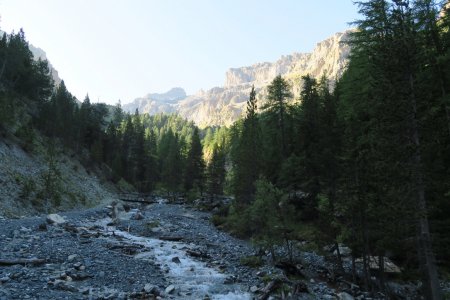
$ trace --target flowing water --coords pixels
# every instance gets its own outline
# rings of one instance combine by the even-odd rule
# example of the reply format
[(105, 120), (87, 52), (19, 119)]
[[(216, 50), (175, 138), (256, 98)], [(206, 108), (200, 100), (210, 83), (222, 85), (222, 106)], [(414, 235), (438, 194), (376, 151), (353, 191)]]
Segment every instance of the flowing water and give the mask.
[(108, 218), (96, 222), (96, 225), (100, 225), (106, 235), (111, 235), (119, 236), (123, 238), (122, 242), (129, 244), (141, 245), (145, 247), (134, 258), (144, 260), (150, 261), (159, 265), (163, 271), (167, 274), (167, 278), (170, 284), (174, 285), (175, 289), (172, 295), (177, 296), (181, 299), (202, 299), (207, 296), (211, 299), (229, 299), (233, 300), (248, 299), (252, 298), (250, 293), (243, 291), (244, 287), (237, 284), (225, 284), (225, 279), (231, 274), (225, 274), (220, 272), (214, 268), (210, 267), (205, 263), (187, 255), (185, 251), (196, 247), (194, 245), (181, 242), (163, 241), (158, 239), (138, 236), (133, 235), (128, 232), (119, 230), (113, 226), (105, 225), (112, 221)]

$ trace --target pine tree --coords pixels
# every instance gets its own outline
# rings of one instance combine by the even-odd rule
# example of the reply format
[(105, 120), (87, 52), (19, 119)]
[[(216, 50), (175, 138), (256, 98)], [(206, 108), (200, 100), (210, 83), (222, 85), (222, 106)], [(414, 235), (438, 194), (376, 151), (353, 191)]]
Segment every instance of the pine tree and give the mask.
[(189, 191), (193, 188), (197, 188), (200, 192), (202, 194), (204, 186), (204, 174), (205, 164), (203, 158), (203, 153), (199, 135), (198, 128), (195, 128), (192, 136), (191, 141), (190, 148), (187, 156), (185, 172), (184, 177), (184, 187), (185, 191)]
[(261, 170), (261, 149), (262, 145), (261, 140), (261, 135), (257, 112), (256, 93), (253, 86), (247, 103), (247, 109), (246, 116), (243, 122), (241, 134), (235, 150), (234, 169), (234, 190), (237, 207), (245, 206), (251, 203), (253, 199), (256, 190), (255, 183), (259, 177)]
[(225, 181), (225, 173), (226, 175), (225, 166), (225, 156), (224, 149), (223, 145), (215, 144), (213, 148), (212, 155), (211, 159), (207, 167), (207, 180), (208, 182), (207, 191), (211, 198), (214, 199), (218, 196), (223, 194), (223, 190)]
[(264, 108), (276, 116), (276, 120), (277, 132), (280, 136), (280, 140), (281, 154), (283, 158), (286, 158), (288, 149), (286, 131), (286, 122), (287, 106), (287, 102), (292, 96), (288, 82), (279, 75), (274, 78), (274, 79), (271, 83), (267, 88), (268, 94), (267, 98), (268, 102)]
[(373, 209), (365, 211), (366, 215), (361, 216), (363, 226), (362, 239), (366, 256), (370, 243), (374, 243), (375, 251), (382, 257), (387, 248), (392, 248), (401, 237), (397, 235), (400, 231), (394, 228), (403, 228), (408, 232), (406, 219), (414, 214), (418, 225), (417, 236), (420, 267), (423, 272), (427, 298), (432, 299), (441, 299), (435, 262), (431, 248), (430, 230), (428, 224), (427, 199), (425, 193), (423, 147), (421, 135), (422, 102), (418, 95), (421, 90), (417, 83), (421, 73), (421, 56), (417, 20), (413, 7), (409, 3), (401, 1), (390, 2), (382, 0), (364, 2), (359, 2), (361, 12), (366, 18), (356, 23), (360, 29), (354, 33), (352, 43), (353, 51), (349, 73), (361, 70), (365, 74), (357, 77), (362, 78), (367, 74), (370, 84), (357, 87), (349, 87), (350, 97), (344, 92), (344, 99), (349, 100), (354, 96), (352, 107), (346, 106), (356, 113), (356, 117), (360, 119), (360, 128), (354, 128), (355, 132), (360, 131), (352, 143), (357, 150), (359, 164), (356, 168), (355, 182), (358, 189), (358, 199), (365, 199)]

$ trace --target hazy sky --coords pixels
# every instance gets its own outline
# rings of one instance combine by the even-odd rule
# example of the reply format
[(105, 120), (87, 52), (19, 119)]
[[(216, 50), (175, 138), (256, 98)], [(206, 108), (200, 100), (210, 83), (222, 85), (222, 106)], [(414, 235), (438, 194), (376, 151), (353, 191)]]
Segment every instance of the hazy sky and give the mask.
[(150, 92), (163, 92), (173, 87), (183, 87), (189, 95), (199, 90), (223, 85), (225, 72), (228, 68), (244, 66), (265, 61), (274, 61), (282, 55), (294, 52), (310, 52), (317, 42), (349, 27), (348, 23), (357, 19), (357, 9), (350, 0), (125, 0), (0, 0), (0, 29), (9, 32), (23, 28), (30, 43), (43, 49), (70, 91), (81, 100), (88, 92), (92, 101), (116, 103), (119, 98), (124, 104)]

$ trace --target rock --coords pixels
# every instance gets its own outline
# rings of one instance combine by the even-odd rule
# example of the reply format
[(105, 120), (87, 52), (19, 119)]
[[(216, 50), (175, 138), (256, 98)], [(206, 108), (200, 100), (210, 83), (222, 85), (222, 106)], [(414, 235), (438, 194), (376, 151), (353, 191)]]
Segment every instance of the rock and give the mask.
[(104, 271), (100, 271), (98, 275), (98, 277), (102, 278), (105, 277), (105, 272)]
[(310, 283), (315, 283), (315, 281), (312, 277), (310, 280)]
[(38, 225), (38, 230), (41, 231), (47, 231), (47, 225), (46, 223), (42, 223)]
[[(351, 249), (348, 247), (342, 244), (339, 244), (339, 251), (340, 255), (345, 257), (346, 256), (350, 256), (351, 254)], [(337, 255), (337, 251), (338, 250), (334, 249), (333, 254), (336, 255)]]
[(155, 295), (158, 294), (158, 287), (155, 285), (148, 283), (146, 285), (145, 283), (144, 290), (146, 293), (155, 294)]
[(47, 223), (56, 225), (60, 225), (65, 223), (67, 222), (64, 217), (61, 216), (57, 214), (49, 214), (46, 219)]
[(173, 285), (168, 285), (170, 286), (166, 287), (165, 292), (166, 294), (170, 294), (174, 292), (175, 290), (175, 286)]
[(0, 283), (2, 283), (2, 284), (7, 282), (11, 279), (8, 277), (4, 277), (0, 278)]
[(172, 260), (172, 262), (179, 264), (181, 263), (180, 259), (177, 257), (173, 257)]
[(80, 270), (81, 266), (82, 268), (82, 263), (80, 262), (76, 262), (78, 263), (73, 264), (73, 266), (76, 270)]
[(76, 254), (71, 254), (73, 255), (69, 255), (67, 259), (69, 261), (67, 262), (72, 262), (74, 259), (78, 257), (78, 255)]
[(260, 271), (255, 274), (259, 277), (263, 277), (267, 275), (267, 272), (265, 271)]
[(338, 293), (338, 298), (341, 300), (354, 300), (354, 297), (349, 294), (345, 292), (340, 292), (342, 293)]
[(136, 213), (132, 216), (133, 221), (134, 220), (140, 220), (144, 219), (144, 217), (142, 213), (140, 212), (138, 212)]
[(250, 292), (255, 293), (260, 289), (256, 286), (252, 286), (250, 289)]

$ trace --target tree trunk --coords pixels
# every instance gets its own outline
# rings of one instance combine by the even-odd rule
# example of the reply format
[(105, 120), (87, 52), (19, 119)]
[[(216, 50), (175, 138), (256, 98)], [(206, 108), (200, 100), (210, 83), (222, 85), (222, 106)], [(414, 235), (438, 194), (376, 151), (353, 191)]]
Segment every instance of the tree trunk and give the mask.
[(412, 159), (413, 167), (413, 186), (415, 186), (415, 196), (418, 209), (418, 231), (417, 236), (420, 267), (423, 276), (427, 299), (440, 300), (442, 296), (439, 284), (438, 274), (434, 256), (432, 249), (432, 245), (428, 220), (427, 213), (427, 209), (422, 167), (422, 160), (420, 146), (419, 129), (417, 119), (417, 105), (414, 90), (414, 83), (412, 74), (410, 73), (409, 77), (410, 93), (409, 99), (410, 101), (412, 112), (410, 119), (411, 138), (415, 149)]
[(385, 271), (384, 266), (385, 264), (384, 259), (384, 255), (380, 254), (378, 258), (379, 274), (379, 285), (380, 290), (384, 292), (386, 290), (385, 287)]

